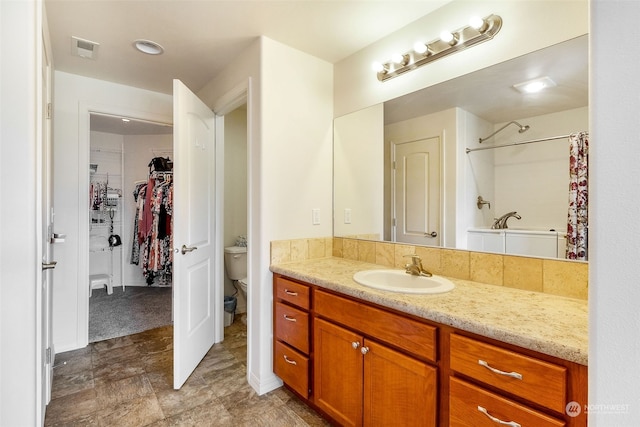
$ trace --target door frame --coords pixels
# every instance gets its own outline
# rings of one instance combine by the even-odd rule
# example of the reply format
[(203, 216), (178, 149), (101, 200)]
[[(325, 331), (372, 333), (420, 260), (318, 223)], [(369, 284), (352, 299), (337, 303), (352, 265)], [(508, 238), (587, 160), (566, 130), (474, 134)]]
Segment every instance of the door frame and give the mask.
[[(117, 106), (84, 102), (79, 102), (79, 121), (78, 125), (79, 135), (78, 160), (78, 173), (79, 195), (78, 203), (79, 207), (78, 236), (77, 272), (78, 282), (78, 310), (77, 341), (80, 347), (88, 346), (89, 334), (89, 288), (88, 284), (89, 272), (89, 210), (82, 207), (89, 207), (89, 199), (88, 190), (90, 183), (90, 176), (88, 166), (90, 159), (90, 114), (97, 114), (129, 117), (133, 119), (157, 123), (163, 125), (173, 125), (172, 117)], [(82, 285), (83, 281), (87, 286)]]
[[(224, 147), (225, 143), (224, 134), (224, 116), (242, 105), (247, 104), (247, 186), (247, 238), (249, 242), (253, 241), (252, 230), (252, 177), (251, 158), (252, 148), (251, 129), (252, 123), (251, 106), (251, 77), (224, 93), (215, 103), (213, 109), (216, 116), (216, 196), (215, 203), (217, 212), (215, 217), (219, 219), (216, 223), (216, 252), (224, 255), (224, 168), (225, 164)], [(253, 276), (251, 268), (253, 257), (252, 245), (249, 245), (247, 252), (247, 278), (249, 283), (247, 293), (247, 356), (252, 350), (251, 338), (256, 331), (252, 325), (251, 306), (250, 289), (253, 282)], [(224, 297), (224, 256), (216, 258), (216, 282), (215, 289), (216, 295), (222, 302)], [(224, 323), (223, 314), (221, 311), (216, 330), (216, 342), (221, 342), (224, 338)], [(247, 376), (249, 380), (250, 364), (250, 357), (247, 357)]]

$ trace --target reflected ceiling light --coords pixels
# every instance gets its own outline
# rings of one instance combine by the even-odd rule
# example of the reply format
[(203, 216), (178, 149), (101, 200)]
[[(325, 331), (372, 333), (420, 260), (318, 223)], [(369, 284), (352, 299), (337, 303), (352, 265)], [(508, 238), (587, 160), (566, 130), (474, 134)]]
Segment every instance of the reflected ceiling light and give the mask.
[(122, 118), (121, 120), (126, 123), (130, 122), (130, 119), (126, 118)]
[(133, 46), (139, 51), (146, 54), (153, 55), (159, 55), (163, 53), (165, 49), (161, 45), (153, 41), (143, 39), (139, 39), (134, 41)]
[(469, 25), (452, 32), (444, 31), (440, 38), (427, 43), (419, 42), (414, 45), (412, 50), (403, 54), (394, 55), (389, 62), (377, 62), (374, 70), (377, 74), (378, 80), (384, 81), (453, 53), (491, 39), (498, 33), (502, 25), (502, 18), (497, 15), (490, 15), (484, 18), (472, 18)]
[(556, 83), (550, 78), (546, 76), (527, 81), (513, 85), (515, 89), (522, 93), (528, 94), (535, 93), (539, 92), (547, 88), (556, 86)]

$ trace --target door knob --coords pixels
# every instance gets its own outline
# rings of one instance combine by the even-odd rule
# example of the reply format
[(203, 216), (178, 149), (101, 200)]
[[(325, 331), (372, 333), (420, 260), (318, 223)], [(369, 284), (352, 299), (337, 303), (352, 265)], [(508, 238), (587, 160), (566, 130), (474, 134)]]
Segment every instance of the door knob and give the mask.
[(42, 263), (42, 270), (54, 269), (57, 263), (57, 261), (52, 261), (47, 263), (45, 262)]
[(182, 245), (181, 249), (181, 253), (184, 255), (185, 254), (193, 251), (197, 249), (197, 247), (196, 246), (192, 247), (187, 247), (186, 245)]
[(430, 237), (434, 238), (438, 236), (438, 233), (435, 231), (430, 232), (432, 233), (425, 233), (425, 237)]

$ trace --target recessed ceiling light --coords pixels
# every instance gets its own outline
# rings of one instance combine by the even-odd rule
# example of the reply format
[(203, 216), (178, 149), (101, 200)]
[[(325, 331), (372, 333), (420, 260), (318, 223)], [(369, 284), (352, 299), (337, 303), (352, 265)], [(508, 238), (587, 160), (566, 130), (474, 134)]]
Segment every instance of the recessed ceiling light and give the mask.
[(164, 52), (164, 48), (156, 42), (149, 40), (142, 39), (134, 40), (134, 46), (137, 50), (146, 54), (153, 55), (159, 55)]
[(126, 123), (130, 122), (130, 119), (126, 118), (122, 118), (121, 120)]
[(531, 80), (516, 84), (513, 87), (520, 92), (527, 94), (540, 92), (542, 90), (547, 88), (556, 86), (556, 83), (548, 76), (543, 77)]

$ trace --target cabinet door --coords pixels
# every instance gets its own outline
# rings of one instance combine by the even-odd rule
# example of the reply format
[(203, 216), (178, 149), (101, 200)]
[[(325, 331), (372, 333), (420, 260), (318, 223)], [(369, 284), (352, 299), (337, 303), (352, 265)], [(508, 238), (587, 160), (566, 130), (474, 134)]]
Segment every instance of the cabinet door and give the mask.
[(314, 382), (313, 391), (315, 404), (343, 426), (362, 426), (362, 387), (363, 373), (361, 347), (363, 339), (359, 335), (320, 319), (314, 319)]
[(437, 379), (436, 368), (370, 340), (365, 340), (364, 348), (366, 352), (364, 359), (364, 426), (436, 426), (437, 386)]

